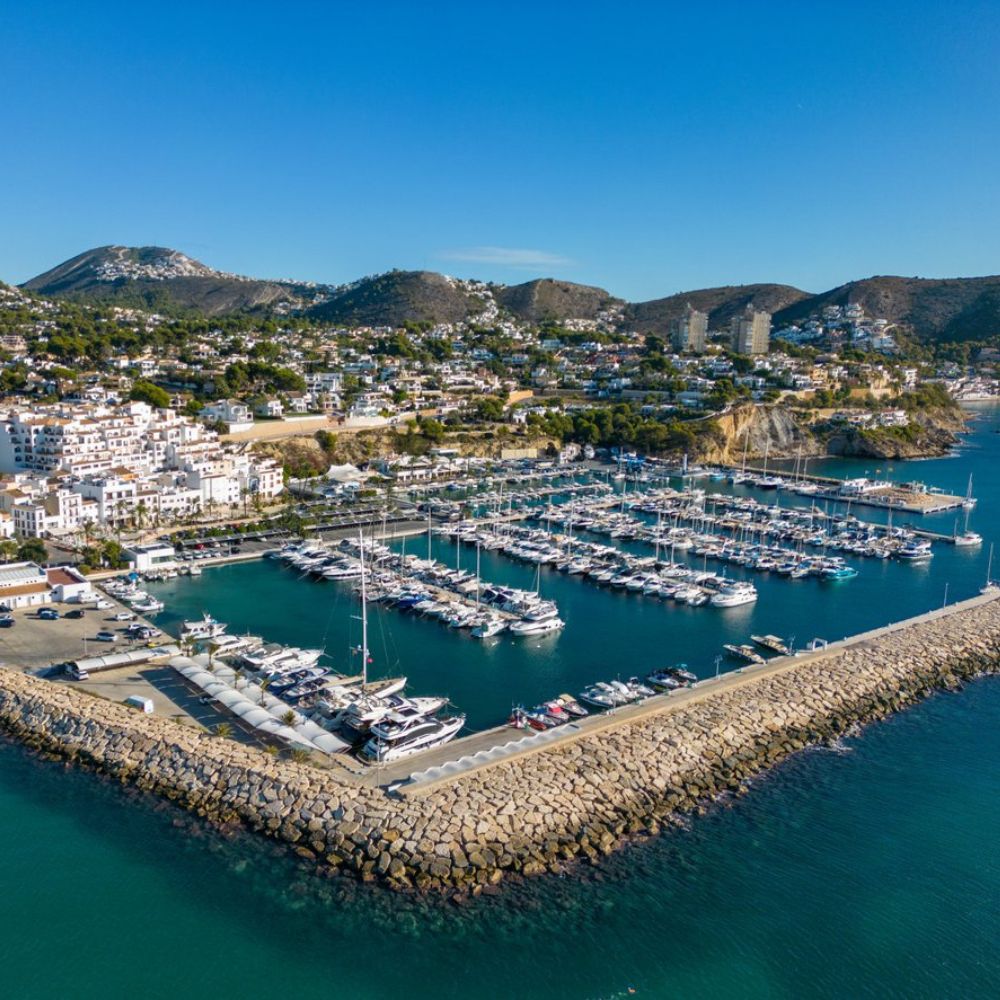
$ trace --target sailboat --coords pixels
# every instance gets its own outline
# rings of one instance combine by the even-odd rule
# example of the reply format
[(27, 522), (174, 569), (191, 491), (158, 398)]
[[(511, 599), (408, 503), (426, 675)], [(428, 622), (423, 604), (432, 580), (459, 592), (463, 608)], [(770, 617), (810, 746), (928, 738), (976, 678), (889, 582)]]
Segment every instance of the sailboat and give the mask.
[(744, 433), (744, 445), (741, 469), (739, 473), (732, 473), (728, 478), (729, 483), (735, 485), (741, 484), (748, 481), (751, 477), (748, 476), (746, 471), (747, 453), (748, 449), (750, 425), (748, 424)]
[(782, 486), (785, 482), (779, 477), (767, 475), (767, 469), (769, 453), (770, 439), (770, 434), (766, 440), (763, 470), (763, 474), (754, 484), (757, 488), (766, 490), (777, 489)]
[(968, 482), (967, 492), (962, 504), (963, 508), (970, 511), (976, 505), (977, 501), (972, 494), (972, 474), (970, 474)]
[(976, 532), (969, 530), (968, 524), (971, 507), (966, 509), (964, 529), (962, 533), (958, 533), (958, 522), (956, 518), (954, 533), (952, 541), (956, 547), (974, 547), (982, 544), (983, 538)]
[(993, 594), (1000, 591), (1000, 585), (991, 579), (991, 574), (993, 554), (993, 544), (991, 543), (989, 552), (987, 572), (985, 585), (981, 588), (980, 593), (985, 594)]

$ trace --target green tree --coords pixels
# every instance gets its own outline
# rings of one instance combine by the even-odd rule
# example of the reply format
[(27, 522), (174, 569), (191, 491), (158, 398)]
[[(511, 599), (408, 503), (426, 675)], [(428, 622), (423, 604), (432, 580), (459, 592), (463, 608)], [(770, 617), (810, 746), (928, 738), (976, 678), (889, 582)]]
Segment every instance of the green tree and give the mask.
[(170, 408), (170, 396), (163, 388), (145, 380), (137, 380), (133, 385), (129, 395), (130, 400), (145, 402), (156, 408)]
[(19, 544), (17, 550), (17, 558), (21, 561), (29, 561), (37, 563), (45, 563), (48, 559), (48, 555), (46, 547), (43, 541), (39, 538), (29, 538)]

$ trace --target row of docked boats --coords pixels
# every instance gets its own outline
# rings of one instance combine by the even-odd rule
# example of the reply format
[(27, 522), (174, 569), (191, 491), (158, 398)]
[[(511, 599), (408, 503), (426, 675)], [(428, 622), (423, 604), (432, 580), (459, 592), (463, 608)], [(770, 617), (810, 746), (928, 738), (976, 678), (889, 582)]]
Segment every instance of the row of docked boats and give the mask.
[[(638, 557), (608, 545), (599, 545), (578, 539), (562, 538), (544, 530), (510, 525), (499, 548), (506, 554), (522, 559), (530, 552), (530, 560), (538, 565), (549, 565), (569, 575), (578, 575), (592, 582), (628, 592), (663, 598), (693, 606), (733, 607), (751, 603), (758, 599), (758, 592), (750, 582), (729, 579), (679, 563), (664, 564), (651, 557)], [(464, 525), (444, 527), (443, 532), (469, 544), (480, 544), (482, 528), (475, 521)]]
[[(801, 561), (806, 546), (880, 559), (895, 557), (905, 561), (926, 560), (933, 555), (930, 544), (911, 529), (869, 523), (849, 514), (830, 515), (816, 508), (784, 508), (745, 497), (731, 497), (713, 493), (710, 498), (701, 490), (677, 491), (669, 488), (650, 492), (623, 503), (620, 511), (608, 510), (604, 501), (572, 501), (559, 508), (550, 508), (535, 515), (567, 526), (624, 540), (639, 540), (671, 552), (692, 550), (692, 554), (738, 562), (743, 556), (751, 569), (772, 570), (774, 561), (780, 565)], [(957, 533), (953, 540), (958, 546), (982, 541), (974, 532)], [(632, 512), (657, 516), (655, 525), (638, 520)], [(754, 560), (764, 548), (761, 566)], [(778, 542), (791, 543), (792, 547), (778, 546)]]
[(575, 698), (568, 694), (563, 694), (531, 708), (515, 707), (508, 722), (515, 728), (530, 728), (540, 731), (562, 725), (587, 715), (589, 709), (610, 710), (647, 699), (659, 692), (666, 692), (695, 683), (699, 678), (682, 664), (677, 666), (655, 670), (644, 678), (634, 677), (624, 680), (599, 681), (588, 686)]
[(260, 690), (288, 705), (290, 712), (298, 713), (344, 740), (345, 747), (353, 747), (362, 759), (383, 762), (393, 761), (449, 741), (464, 726), (465, 718), (459, 714), (439, 719), (438, 714), (448, 704), (445, 697), (410, 697), (403, 693), (408, 678), (400, 677), (369, 681), (364, 670), (362, 677), (348, 677), (334, 672), (318, 662), (323, 655), (322, 650), (291, 647), (263, 641), (253, 636), (231, 636), (222, 632), (202, 641), (211, 649), (213, 657), (231, 664), (244, 676), (253, 680)]
[(101, 585), (105, 592), (116, 599), (129, 605), (134, 612), (148, 616), (154, 615), (164, 610), (165, 604), (141, 588), (136, 580), (129, 578), (114, 578), (106, 581)]
[[(375, 564), (364, 570), (365, 598), (399, 610), (438, 620), (453, 629), (467, 629), (476, 638), (490, 638), (506, 631), (515, 636), (539, 636), (559, 631), (565, 626), (555, 602), (543, 599), (535, 592), (484, 583), (476, 573), (458, 568), (452, 569), (433, 559), (419, 559), (413, 555), (399, 555), (379, 543), (365, 540), (364, 555)], [(357, 581), (362, 577), (362, 561), (359, 543), (351, 539), (342, 541), (336, 551), (316, 542), (305, 546), (288, 545), (275, 554), (298, 571), (327, 579)]]

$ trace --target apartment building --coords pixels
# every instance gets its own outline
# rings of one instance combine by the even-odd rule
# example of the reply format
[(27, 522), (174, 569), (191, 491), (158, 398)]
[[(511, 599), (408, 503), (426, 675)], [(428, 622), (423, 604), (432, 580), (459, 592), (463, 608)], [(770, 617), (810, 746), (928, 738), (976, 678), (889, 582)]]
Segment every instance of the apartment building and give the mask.
[(222, 445), (217, 434), (171, 410), (156, 410), (140, 402), (114, 407), (81, 403), (10, 411), (0, 415), (0, 471), (10, 474), (8, 483), (0, 491), (0, 510), (9, 516), (13, 532), (22, 537), (44, 537), (77, 531), (87, 522), (117, 527), (138, 523), (169, 522), (221, 505), (236, 506), (250, 494), (272, 499), (284, 490), (282, 470), (277, 461), (256, 457), (240, 446)]
[(671, 326), (671, 341), (673, 349), (680, 352), (686, 351), (694, 353), (704, 353), (706, 345), (708, 328), (708, 314), (698, 310), (687, 304), (683, 315), (672, 321)]
[(743, 312), (733, 317), (731, 324), (731, 348), (738, 353), (751, 355), (766, 354), (768, 350), (771, 326), (771, 315), (767, 312), (755, 310), (748, 304)]

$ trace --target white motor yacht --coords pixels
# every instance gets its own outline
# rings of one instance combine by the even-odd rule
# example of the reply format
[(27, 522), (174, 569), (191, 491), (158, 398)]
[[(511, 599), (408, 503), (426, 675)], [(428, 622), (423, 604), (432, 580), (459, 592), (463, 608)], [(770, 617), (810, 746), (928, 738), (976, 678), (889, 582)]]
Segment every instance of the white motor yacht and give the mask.
[(734, 607), (754, 603), (758, 598), (758, 593), (755, 587), (750, 583), (737, 581), (723, 587), (711, 597), (711, 604), (716, 607)]
[(373, 762), (391, 762), (446, 743), (453, 739), (465, 724), (465, 715), (459, 715), (443, 719), (431, 719), (425, 718), (401, 721), (397, 726), (389, 720), (372, 727), (372, 737), (365, 745), (361, 752), (364, 757)]
[(556, 616), (539, 620), (522, 620), (511, 623), (508, 627), (512, 635), (521, 636), (529, 636), (547, 634), (561, 630), (566, 624)]
[(182, 638), (201, 639), (212, 638), (223, 634), (228, 626), (219, 622), (206, 612), (201, 620), (193, 621), (183, 621)]
[(490, 638), (499, 634), (507, 628), (507, 624), (502, 618), (496, 617), (491, 617), (486, 620), (472, 629), (471, 634), (474, 638), (483, 639)]

